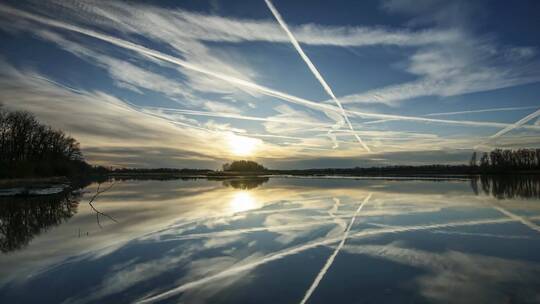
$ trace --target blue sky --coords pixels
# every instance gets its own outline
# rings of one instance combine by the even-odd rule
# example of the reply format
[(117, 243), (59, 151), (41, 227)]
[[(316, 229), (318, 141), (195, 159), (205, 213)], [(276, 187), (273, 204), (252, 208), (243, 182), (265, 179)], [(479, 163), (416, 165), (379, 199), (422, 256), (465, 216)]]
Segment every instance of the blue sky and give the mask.
[(3, 1), (0, 5), (0, 74), (1, 103), (8, 108), (32, 111), (41, 120), (65, 131), (79, 140), (89, 161), (105, 165), (139, 167), (194, 167), (215, 168), (225, 161), (242, 158), (254, 159), (275, 168), (342, 167), (396, 164), (455, 163), (466, 162), (471, 152), (502, 148), (538, 147), (540, 140), (540, 53), (540, 4), (536, 1), (430, 1), (395, 0), (379, 1), (260, 1)]

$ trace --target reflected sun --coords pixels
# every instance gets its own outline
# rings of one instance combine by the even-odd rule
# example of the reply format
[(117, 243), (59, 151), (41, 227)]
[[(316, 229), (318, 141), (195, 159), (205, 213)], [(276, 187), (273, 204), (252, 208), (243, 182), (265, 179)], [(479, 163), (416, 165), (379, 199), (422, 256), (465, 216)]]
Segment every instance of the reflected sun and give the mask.
[(252, 155), (258, 143), (258, 141), (252, 138), (234, 135), (231, 135), (228, 139), (229, 146), (232, 153), (239, 156), (247, 156)]
[(230, 202), (230, 208), (232, 212), (236, 213), (254, 209), (258, 206), (257, 202), (254, 198), (249, 192), (245, 191), (240, 191), (235, 193), (231, 201)]

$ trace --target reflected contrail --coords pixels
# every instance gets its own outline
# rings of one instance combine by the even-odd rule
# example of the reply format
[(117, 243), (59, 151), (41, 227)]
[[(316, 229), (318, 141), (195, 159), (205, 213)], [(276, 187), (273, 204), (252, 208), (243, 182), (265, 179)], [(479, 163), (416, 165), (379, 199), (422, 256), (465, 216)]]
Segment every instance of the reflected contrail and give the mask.
[(494, 209), (502, 213), (512, 219), (518, 221), (529, 228), (535, 231), (540, 233), (540, 226), (524, 218), (505, 209), (499, 206), (493, 206)]
[(320, 221), (311, 223), (284, 225), (264, 227), (258, 227), (242, 229), (229, 230), (225, 230), (216, 232), (204, 233), (197, 233), (193, 234), (181, 235), (173, 238), (161, 239), (157, 242), (163, 242), (176, 241), (196, 239), (205, 238), (222, 237), (233, 236), (240, 234), (255, 232), (266, 231), (271, 231), (294, 230), (300, 228), (304, 228), (314, 226), (318, 226), (326, 224), (334, 224), (334, 220), (330, 221)]
[(286, 33), (290, 41), (310, 70), (318, 81), (319, 81), (323, 88), (336, 104), (340, 110), (341, 114), (347, 123), (350, 129), (353, 133), (355, 137), (362, 146), (366, 151), (370, 152), (369, 148), (361, 139), (356, 133), (341, 103), (337, 98), (330, 87), (307, 55), (305, 53), (295, 37), (294, 36), (283, 19), (281, 15), (274, 6), (270, 0), (265, 0), (265, 2), (272, 13), (282, 28)]
[(529, 236), (513, 235), (501, 235), (489, 233), (485, 233), (463, 232), (456, 231), (438, 230), (434, 230), (436, 231), (432, 231), (432, 233), (437, 234), (441, 234), (456, 235), (465, 236), (484, 237), (493, 238), (512, 239), (533, 239)]
[[(312, 242), (272, 254), (266, 256), (257, 261), (247, 263), (239, 266), (233, 267), (213, 275), (197, 280), (183, 284), (177, 287), (150, 297), (138, 301), (137, 303), (149, 303), (162, 300), (179, 294), (187, 290), (198, 287), (218, 279), (234, 275), (283, 258), (292, 255), (320, 246), (334, 244), (342, 239), (337, 237), (335, 238), (330, 238)], [(512, 222), (516, 221), (515, 219), (505, 218), (500, 219), (493, 219), (446, 223), (442, 224), (422, 225), (416, 226), (395, 227), (377, 230), (360, 231), (347, 237), (352, 238), (374, 236), (384, 234), (415, 231), (453, 227), (471, 226), (487, 224), (494, 224)]]
[(365, 204), (371, 199), (372, 193), (370, 193), (364, 200), (360, 205), (356, 211), (343, 235), (342, 239), (332, 254), (328, 259), (323, 267), (320, 271), (310, 287), (306, 292), (302, 300), (301, 299), (301, 304), (305, 304), (316, 289), (327, 272), (333, 263), (337, 255), (343, 246), (345, 241), (348, 237), (349, 232), (355, 221), (357, 216)]

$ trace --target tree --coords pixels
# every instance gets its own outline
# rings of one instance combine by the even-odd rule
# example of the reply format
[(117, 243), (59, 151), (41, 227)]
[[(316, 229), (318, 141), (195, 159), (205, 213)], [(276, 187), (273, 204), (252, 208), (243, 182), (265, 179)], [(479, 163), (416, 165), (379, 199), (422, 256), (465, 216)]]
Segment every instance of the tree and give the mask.
[(477, 155), (476, 151), (474, 151), (471, 157), (470, 162), (470, 166), (472, 167), (476, 167), (477, 165)]
[[(540, 149), (528, 149), (508, 150), (496, 149), (488, 153), (483, 153), (480, 160), (480, 168), (492, 171), (517, 170), (523, 170), (540, 169)], [(475, 151), (471, 157), (470, 164), (472, 167), (474, 162), (476, 164), (476, 153)]]
[(0, 177), (50, 176), (55, 175), (73, 175), (89, 169), (89, 165), (84, 162), (84, 158), (80, 149), (80, 144), (73, 138), (60, 130), (55, 130), (49, 126), (39, 123), (31, 113), (24, 111), (8, 111), (0, 106)]
[(241, 161), (233, 161), (231, 164), (227, 163), (222, 166), (224, 172), (225, 171), (232, 171), (251, 172), (257, 172), (266, 171), (267, 169), (263, 166), (253, 161), (243, 160), (239, 160)]
[(482, 155), (482, 157), (480, 159), (480, 166), (483, 168), (485, 168), (489, 166), (489, 158), (487, 153), (485, 151)]

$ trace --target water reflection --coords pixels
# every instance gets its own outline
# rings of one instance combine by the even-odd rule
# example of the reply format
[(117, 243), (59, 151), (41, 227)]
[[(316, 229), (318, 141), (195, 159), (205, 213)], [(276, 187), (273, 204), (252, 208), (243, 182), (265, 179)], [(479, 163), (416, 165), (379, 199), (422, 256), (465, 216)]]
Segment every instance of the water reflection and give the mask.
[[(270, 178), (260, 187), (231, 186), (229, 182), (204, 180), (136, 181), (120, 182), (100, 195), (96, 207), (117, 219), (118, 223), (103, 221), (103, 228), (96, 227), (95, 212), (86, 204), (80, 204), (77, 212), (70, 221), (36, 237), (25, 249), (0, 256), (0, 303), (119, 303), (139, 301), (177, 303), (293, 303), (359, 303), (451, 303), (533, 303), (540, 299), (540, 199), (519, 199), (500, 200), (484, 194), (479, 180), (479, 195), (472, 194), (468, 180), (448, 180), (435, 183), (423, 180), (394, 181), (382, 180)], [(82, 200), (87, 202), (100, 190), (96, 183), (84, 191)], [(77, 229), (88, 232), (88, 237), (77, 238)]]
[(0, 250), (4, 253), (23, 248), (37, 235), (53, 226), (58, 225), (66, 221), (76, 213), (80, 197), (80, 192), (68, 190), (58, 194), (41, 196), (32, 196), (0, 197)]
[(540, 199), (540, 175), (493, 175), (495, 176), (483, 175), (485, 176), (475, 177), (471, 179), (471, 187), (477, 195), (479, 191), (479, 182), (481, 188), (486, 195), (491, 195), (499, 199), (504, 199), (523, 198), (527, 199), (531, 198)]
[(227, 187), (231, 187), (237, 189), (247, 190), (256, 188), (265, 183), (269, 181), (269, 177), (254, 177), (248, 178), (250, 177), (246, 178), (238, 178), (228, 179), (223, 181), (223, 185)]
[(230, 207), (232, 212), (235, 213), (244, 212), (259, 207), (254, 197), (247, 191), (239, 191), (235, 193), (234, 193), (233, 197), (230, 202)]

